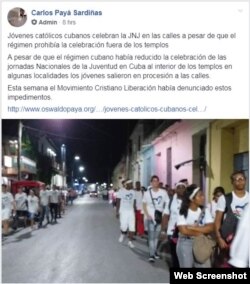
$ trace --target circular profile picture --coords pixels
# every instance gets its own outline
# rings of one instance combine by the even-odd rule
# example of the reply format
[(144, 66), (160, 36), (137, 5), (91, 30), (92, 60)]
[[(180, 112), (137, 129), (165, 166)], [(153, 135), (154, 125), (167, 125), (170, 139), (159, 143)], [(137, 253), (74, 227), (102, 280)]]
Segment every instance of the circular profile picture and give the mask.
[(23, 26), (26, 23), (27, 19), (27, 15), (24, 9), (20, 8), (14, 8), (10, 10), (8, 14), (8, 21), (12, 26), (17, 27)]

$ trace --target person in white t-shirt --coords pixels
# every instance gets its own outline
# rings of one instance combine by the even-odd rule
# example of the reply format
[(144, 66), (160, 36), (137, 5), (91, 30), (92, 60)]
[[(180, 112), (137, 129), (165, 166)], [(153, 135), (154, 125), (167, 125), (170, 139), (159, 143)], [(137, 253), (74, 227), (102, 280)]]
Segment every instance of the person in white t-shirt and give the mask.
[(244, 211), (242, 218), (240, 219), (236, 234), (232, 243), (230, 250), (230, 257), (229, 264), (235, 267), (240, 268), (250, 268), (250, 228), (249, 224), (250, 216), (250, 205), (248, 204)]
[(24, 227), (26, 227), (27, 223), (28, 212), (27, 203), (27, 194), (24, 192), (22, 187), (20, 187), (18, 188), (18, 192), (15, 196), (16, 207), (17, 213), (17, 218), (22, 217), (24, 218)]
[(203, 193), (197, 185), (193, 184), (186, 188), (180, 210), (177, 220), (177, 224), (179, 232), (179, 235), (177, 243), (176, 250), (179, 262), (180, 268), (190, 268), (194, 267), (199, 268), (207, 268), (211, 267), (211, 260), (207, 259), (204, 263), (201, 264), (196, 261), (193, 255), (193, 243), (194, 237), (203, 234), (208, 234), (212, 232), (214, 227), (212, 218), (211, 214), (207, 208), (202, 210), (201, 208), (204, 204), (205, 198)]
[(142, 204), (143, 194), (141, 187), (141, 185), (139, 181), (138, 180), (135, 184), (135, 188), (136, 204), (136, 231), (137, 235), (142, 237), (144, 234), (144, 220)]
[(124, 237), (127, 233), (128, 230), (129, 232), (129, 240), (128, 245), (130, 248), (134, 248), (134, 246), (133, 242), (132, 242), (135, 231), (135, 192), (133, 189), (133, 185), (131, 180), (127, 180), (125, 183), (125, 189), (123, 188), (120, 189), (117, 194), (116, 216), (120, 218), (120, 226), (121, 234), (119, 238), (119, 242), (123, 242), (124, 238)]
[(31, 229), (34, 229), (34, 225), (35, 223), (34, 218), (35, 220), (35, 216), (38, 212), (39, 208), (39, 200), (37, 196), (36, 197), (33, 190), (30, 190), (29, 193), (29, 195), (27, 199), (28, 201), (28, 208), (29, 216), (31, 223)]
[(53, 185), (53, 189), (50, 191), (49, 198), (50, 204), (51, 218), (52, 218), (51, 222), (53, 222), (53, 220), (56, 224), (57, 222), (58, 206), (59, 206), (60, 198), (60, 194), (58, 190), (57, 190), (55, 185)]
[[(244, 172), (240, 171), (235, 171), (231, 176), (231, 182), (233, 186), (233, 191), (230, 193), (220, 197), (218, 201), (217, 206), (215, 221), (215, 232), (218, 244), (220, 249), (220, 253), (219, 257), (222, 263), (217, 266), (227, 267), (228, 265), (230, 244), (232, 243), (235, 233), (236, 233), (237, 221), (240, 220), (243, 214), (244, 210), (249, 202), (249, 195), (245, 188), (246, 182), (246, 178)], [(230, 200), (231, 204), (227, 206), (226, 200)]]
[(9, 221), (12, 211), (12, 207), (15, 215), (16, 213), (16, 208), (13, 196), (10, 192), (7, 191), (7, 185), (3, 184), (2, 185), (2, 217), (3, 231), (3, 235), (8, 235), (9, 231)]
[(41, 215), (40, 217), (39, 224), (39, 228), (41, 228), (45, 217), (46, 216), (47, 221), (47, 225), (50, 221), (49, 214), (49, 198), (50, 194), (49, 187), (44, 188), (40, 190), (39, 194), (40, 200)]
[(155, 219), (155, 210), (162, 212), (164, 211), (164, 208), (168, 208), (169, 204), (169, 198), (167, 192), (159, 187), (159, 177), (155, 175), (151, 177), (151, 185), (148, 189), (144, 194), (143, 199), (143, 209), (145, 216), (147, 219), (148, 238), (149, 250), (149, 262), (153, 262), (160, 257), (157, 253), (157, 246), (162, 226), (162, 223), (157, 223)]
[(181, 206), (184, 193), (186, 188), (186, 184), (182, 182), (180, 182), (176, 184), (175, 194), (170, 202), (169, 208), (165, 208), (164, 212), (163, 213), (163, 220), (164, 224), (163, 227), (162, 236), (167, 235), (168, 240), (170, 249), (171, 257), (171, 262), (172, 267), (178, 268), (179, 267), (179, 263), (178, 258), (176, 252), (176, 246), (178, 237), (177, 228), (177, 220)]
[(223, 187), (219, 186), (215, 188), (213, 194), (213, 198), (211, 202), (207, 206), (210, 211), (210, 212), (212, 216), (214, 220), (215, 218), (217, 207), (217, 203), (221, 195), (225, 195), (225, 191)]

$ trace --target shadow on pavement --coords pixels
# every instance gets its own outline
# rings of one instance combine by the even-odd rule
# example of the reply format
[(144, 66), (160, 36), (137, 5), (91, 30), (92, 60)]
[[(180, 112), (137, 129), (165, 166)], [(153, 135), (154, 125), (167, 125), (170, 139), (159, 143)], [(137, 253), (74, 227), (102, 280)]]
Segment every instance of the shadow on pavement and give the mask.
[(169, 265), (166, 260), (165, 257), (161, 259), (156, 260), (154, 263), (150, 263), (148, 261), (149, 254), (146, 251), (136, 247), (130, 250), (135, 254), (142, 260), (149, 263), (149, 264), (150, 265), (156, 267), (160, 269), (166, 270), (166, 268), (169, 269)]
[(14, 240), (9, 243), (16, 243), (26, 239), (28, 239), (32, 237), (32, 232), (27, 232), (18, 236), (16, 236), (15, 240)]

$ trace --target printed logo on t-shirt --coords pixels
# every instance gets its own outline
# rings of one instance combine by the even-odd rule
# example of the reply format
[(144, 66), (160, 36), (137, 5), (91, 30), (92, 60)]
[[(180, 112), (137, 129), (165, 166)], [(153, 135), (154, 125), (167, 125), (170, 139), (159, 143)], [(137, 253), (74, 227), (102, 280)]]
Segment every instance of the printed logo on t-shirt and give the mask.
[[(205, 221), (204, 223), (205, 215), (203, 212), (202, 215), (200, 219), (199, 224), (200, 225), (204, 225)], [(199, 220), (195, 221), (195, 223), (199, 222), (198, 221)]]
[(125, 195), (125, 200), (132, 200), (133, 196), (133, 194), (131, 193)]
[(235, 206), (235, 210), (232, 210), (234, 215), (235, 215), (236, 218), (240, 219), (243, 213), (245, 207), (247, 206), (248, 202), (247, 202), (243, 205), (237, 205)]
[(153, 198), (154, 203), (158, 205), (160, 205), (162, 201), (163, 197), (161, 196), (156, 197), (158, 198)]
[(2, 196), (2, 209), (4, 209), (6, 205), (7, 207), (10, 201), (9, 197), (7, 196)]

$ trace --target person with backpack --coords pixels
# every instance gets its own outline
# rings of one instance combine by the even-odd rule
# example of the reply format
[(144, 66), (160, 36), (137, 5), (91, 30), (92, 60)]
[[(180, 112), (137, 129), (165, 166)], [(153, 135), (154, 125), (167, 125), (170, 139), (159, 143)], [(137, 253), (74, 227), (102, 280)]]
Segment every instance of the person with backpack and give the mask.
[(190, 268), (194, 267), (199, 268), (211, 268), (211, 262), (210, 257), (201, 263), (194, 257), (193, 248), (194, 241), (196, 236), (207, 235), (213, 232), (214, 228), (213, 220), (210, 211), (206, 208), (204, 208), (204, 204), (205, 200), (204, 194), (201, 189), (194, 184), (192, 184), (186, 188), (183, 198), (179, 214), (177, 218), (177, 223), (179, 234), (176, 249), (177, 254), (180, 266), (180, 268)]
[(229, 267), (230, 265), (228, 264), (229, 256), (230, 246), (234, 238), (236, 232), (238, 220), (240, 220), (243, 214), (244, 210), (247, 205), (249, 201), (249, 193), (245, 190), (246, 182), (246, 178), (244, 172), (240, 171), (235, 171), (231, 176), (231, 181), (233, 188), (232, 192), (222, 196), (218, 199), (216, 211), (215, 222), (215, 229), (216, 239), (218, 244), (219, 250), (219, 254), (217, 258), (219, 259), (219, 263), (216, 264), (216, 266), (221, 267)]

